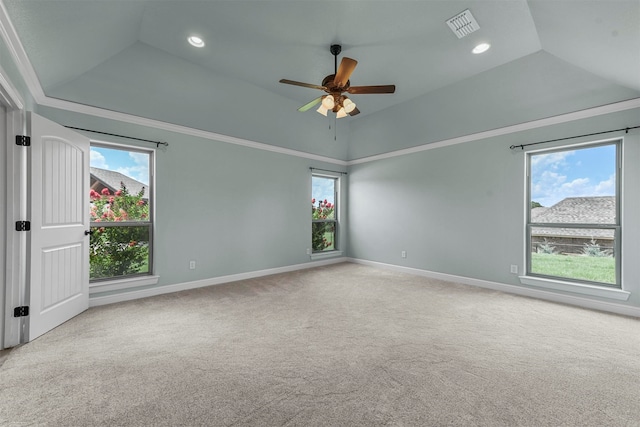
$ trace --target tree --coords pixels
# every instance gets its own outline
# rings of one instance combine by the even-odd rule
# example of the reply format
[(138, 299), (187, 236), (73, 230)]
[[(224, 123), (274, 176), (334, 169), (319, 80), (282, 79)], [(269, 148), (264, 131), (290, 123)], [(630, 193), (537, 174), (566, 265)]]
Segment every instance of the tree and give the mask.
[[(149, 249), (148, 245), (149, 235), (149, 227), (142, 224), (147, 223), (149, 215), (149, 206), (144, 197), (144, 186), (138, 194), (130, 194), (125, 185), (121, 181), (121, 188), (112, 195), (108, 188), (104, 188), (101, 193), (91, 190), (90, 195), (91, 202), (90, 209), (91, 220), (94, 224), (90, 240), (90, 278), (94, 279), (127, 275), (138, 273), (148, 264)], [(132, 225), (112, 226), (114, 225), (95, 226), (96, 223), (135, 222), (140, 220), (141, 226)]]
[[(322, 251), (329, 248), (333, 245), (332, 237), (334, 237), (335, 230), (335, 226), (333, 222), (312, 222), (312, 247), (314, 252), (318, 251)], [(335, 205), (334, 205), (326, 200), (322, 201), (318, 201), (318, 207), (315, 206), (316, 200), (314, 197), (312, 200), (312, 220), (316, 221), (320, 220), (333, 219), (335, 218)]]
[(535, 201), (531, 201), (531, 209), (539, 207), (543, 207), (540, 203)]

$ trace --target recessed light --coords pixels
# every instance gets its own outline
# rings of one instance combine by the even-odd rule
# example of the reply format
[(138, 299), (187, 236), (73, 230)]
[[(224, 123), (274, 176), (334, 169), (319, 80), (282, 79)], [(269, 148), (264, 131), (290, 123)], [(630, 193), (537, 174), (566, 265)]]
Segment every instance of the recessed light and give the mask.
[(476, 54), (480, 54), (485, 52), (489, 49), (491, 45), (487, 43), (483, 43), (479, 44), (473, 48), (472, 53)]
[(197, 36), (190, 36), (188, 39), (188, 41), (192, 46), (200, 48), (205, 46), (204, 40)]

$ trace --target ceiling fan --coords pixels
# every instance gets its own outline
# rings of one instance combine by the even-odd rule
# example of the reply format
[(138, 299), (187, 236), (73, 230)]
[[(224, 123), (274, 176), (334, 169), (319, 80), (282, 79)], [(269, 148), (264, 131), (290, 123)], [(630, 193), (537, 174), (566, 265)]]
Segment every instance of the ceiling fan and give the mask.
[(325, 116), (329, 110), (335, 112), (337, 118), (347, 117), (347, 115), (354, 116), (360, 113), (354, 102), (342, 93), (346, 92), (350, 94), (390, 94), (395, 92), (395, 85), (359, 86), (351, 86), (349, 78), (357, 65), (357, 61), (347, 57), (343, 57), (339, 67), (337, 65), (337, 56), (341, 51), (341, 45), (334, 44), (330, 46), (330, 51), (334, 56), (334, 73), (325, 77), (320, 85), (311, 84), (284, 79), (278, 81), (281, 83), (322, 90), (328, 94), (316, 98), (298, 109), (301, 113), (313, 108), (316, 104), (321, 104), (317, 111)]

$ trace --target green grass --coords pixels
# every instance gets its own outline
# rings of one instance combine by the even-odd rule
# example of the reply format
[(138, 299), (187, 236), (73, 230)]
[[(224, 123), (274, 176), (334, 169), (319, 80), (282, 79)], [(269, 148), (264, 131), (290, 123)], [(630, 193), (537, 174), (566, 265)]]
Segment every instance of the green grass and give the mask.
[(566, 255), (533, 253), (531, 267), (532, 273), (582, 280), (612, 284), (616, 284), (615, 259), (612, 257), (604, 257), (572, 256)]

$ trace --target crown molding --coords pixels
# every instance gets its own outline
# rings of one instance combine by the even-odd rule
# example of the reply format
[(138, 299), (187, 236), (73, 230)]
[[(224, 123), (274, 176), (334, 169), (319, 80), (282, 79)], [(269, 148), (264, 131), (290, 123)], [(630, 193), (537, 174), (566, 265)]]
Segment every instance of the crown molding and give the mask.
[(44, 96), (38, 103), (39, 105), (93, 116), (111, 120), (133, 124), (201, 138), (216, 141), (292, 156), (297, 157), (344, 166), (347, 166), (347, 162), (342, 160), (272, 145), (254, 141), (193, 128), (119, 112), (86, 105)]
[(24, 109), (24, 102), (18, 92), (12, 84), (7, 75), (4, 69), (0, 65), (0, 102), (3, 103), (13, 109), (22, 110)]
[(36, 104), (112, 120), (119, 121), (222, 142), (338, 165), (346, 167), (420, 152), (443, 147), (485, 139), (568, 122), (631, 109), (640, 108), (640, 98), (637, 98), (546, 118), (449, 139), (423, 144), (418, 146), (352, 160), (345, 161), (263, 143), (174, 124), (62, 100), (48, 97), (45, 93), (10, 20), (3, 2), (0, 0), (0, 35), (5, 41)]
[(454, 138), (424, 144), (414, 147), (409, 148), (347, 161), (348, 166), (366, 163), (420, 152), (443, 147), (490, 138), (524, 131), (598, 116), (633, 109), (640, 108), (640, 97), (628, 100), (614, 103), (550, 117), (495, 129)]
[(45, 95), (35, 71), (29, 60), (25, 50), (10, 19), (7, 11), (5, 7), (4, 2), (0, 1), (0, 36), (4, 39), (11, 54), (18, 67), (20, 73), (25, 81), (30, 92), (36, 102), (45, 97)]
[[(226, 143), (297, 157), (343, 166), (348, 166), (346, 161), (277, 146), (188, 127), (114, 111), (49, 97), (45, 94), (34, 69), (11, 21), (3, 2), (0, 0), (0, 36), (4, 39), (17, 66), (27, 85), (28, 90), (37, 105), (55, 108), (102, 118), (139, 125)], [(0, 80), (0, 86), (4, 82)]]

